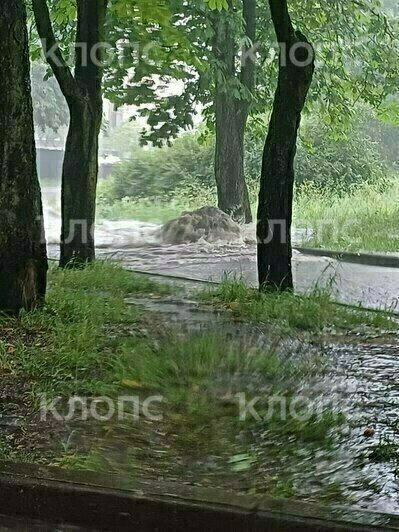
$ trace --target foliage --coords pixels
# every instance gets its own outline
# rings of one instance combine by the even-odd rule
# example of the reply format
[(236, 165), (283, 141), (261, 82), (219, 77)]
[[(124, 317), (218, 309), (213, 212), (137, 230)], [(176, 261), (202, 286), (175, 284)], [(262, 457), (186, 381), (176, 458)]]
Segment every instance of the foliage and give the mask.
[[(318, 119), (310, 117), (303, 125), (296, 159), (297, 183), (311, 181), (323, 188), (332, 189), (335, 195), (340, 189), (344, 195), (352, 187), (364, 183), (373, 183), (383, 187), (385, 179), (389, 178), (392, 171), (382, 159), (380, 152), (384, 152), (386, 157), (393, 157), (389, 143), (383, 143), (383, 133), (389, 128), (377, 121), (366, 121), (359, 110), (359, 116), (346, 131), (345, 135), (333, 135), (331, 129)], [(213, 185), (213, 169), (214, 135), (200, 133), (188, 133), (178, 138), (171, 146), (158, 149), (134, 149), (129, 160), (117, 166), (110, 182), (101, 186), (100, 191), (103, 204), (128, 198), (132, 201), (142, 198), (155, 197), (165, 202), (172, 197), (180, 196), (183, 200), (188, 199), (185, 190), (198, 190), (207, 189)], [(254, 202), (261, 168), (262, 148), (265, 130), (251, 122), (245, 143), (245, 174)], [(397, 147), (392, 145), (392, 151)]]
[[(228, 77), (212, 46), (218, 20), (227, 20), (236, 42), (236, 55), (238, 59), (245, 39), (242, 17), (242, 0), (235, 0), (230, 9), (226, 0), (215, 0), (188, 2), (181, 0), (135, 0), (133, 5), (125, 0), (117, 0), (109, 5), (107, 21), (107, 41), (109, 45), (104, 86), (106, 96), (117, 105), (132, 104), (139, 106), (137, 112), (148, 117), (149, 130), (145, 137), (155, 144), (176, 136), (181, 129), (192, 126), (192, 116), (197, 110), (196, 104), (203, 104), (212, 125), (214, 88), (216, 81), (238, 98), (247, 100), (252, 98), (240, 80), (240, 68), (235, 77)], [(363, 100), (389, 114), (393, 108), (385, 96), (396, 92), (398, 77), (396, 56), (398, 19), (384, 13), (378, 0), (364, 0), (354, 3), (324, 1), (316, 5), (308, 0), (295, 0), (290, 7), (294, 23), (306, 29), (309, 39), (315, 44), (318, 64), (310, 104), (316, 103), (326, 120), (343, 125), (353, 113), (353, 103)], [(257, 41), (259, 49), (258, 80), (253, 107), (254, 114), (264, 113), (273, 99), (276, 61), (275, 39), (266, 2), (258, 6), (258, 30)], [(73, 62), (73, 41), (75, 29), (76, 7), (72, 0), (48, 0), (55, 32), (67, 62)], [(40, 44), (32, 28), (32, 58), (37, 60), (40, 55)], [(170, 90), (176, 80), (179, 84), (178, 90)]]
[[(330, 2), (326, 0), (317, 4), (308, 0), (295, 0), (289, 4), (293, 22), (299, 29), (303, 29), (316, 49), (317, 68), (311, 94), (308, 103), (309, 109), (315, 106), (327, 124), (344, 127), (353, 115), (354, 104), (363, 101), (393, 117), (395, 107), (386, 97), (396, 92), (399, 73), (396, 59), (398, 19), (382, 10), (379, 0), (363, 0), (359, 2)], [(239, 66), (235, 76), (228, 75), (213, 46), (215, 31), (219, 18), (227, 21), (236, 46), (235, 54), (238, 66), (242, 44), (246, 41), (241, 14), (242, 0), (230, 3), (231, 9), (218, 14), (205, 9), (201, 2), (195, 4), (177, 0), (171, 2), (172, 24), (184, 32), (191, 45), (191, 51), (201, 62), (189, 67), (182, 67), (177, 76), (183, 88), (180, 97), (168, 95), (167, 91), (154, 98), (155, 106), (143, 108), (143, 113), (149, 116), (150, 131), (146, 135), (147, 139), (157, 144), (160, 138), (174, 137), (180, 130), (192, 124), (192, 115), (196, 110), (195, 104), (202, 104), (208, 117), (208, 125), (212, 127), (215, 84), (221, 83), (226, 91), (233, 93), (236, 98), (242, 100), (252, 100), (252, 115), (257, 116), (270, 107), (274, 94), (278, 51), (270, 18), (268, 2), (258, 4), (257, 21), (257, 45), (258, 52), (257, 84), (253, 100), (241, 81)]]
[(332, 190), (334, 194), (346, 194), (354, 187), (366, 183), (384, 186), (384, 180), (390, 178), (390, 169), (383, 161), (379, 152), (379, 145), (378, 140), (369, 135), (364, 126), (359, 120), (354, 120), (349, 129), (345, 131), (345, 136), (334, 138), (328, 128), (316, 120), (312, 119), (306, 122), (303, 129), (296, 159), (296, 180), (298, 184), (305, 182), (311, 182), (320, 187)]
[(399, 167), (399, 152), (398, 148), (399, 144), (399, 126), (394, 124), (387, 123), (369, 115), (366, 119), (366, 117), (362, 117), (362, 128), (366, 135), (372, 139), (381, 156), (382, 159), (391, 166)]
[(146, 150), (142, 149), (133, 151), (129, 160), (119, 165), (114, 172), (114, 176), (108, 188), (108, 200), (113, 201), (128, 197), (136, 199), (141, 197), (160, 196), (171, 193), (179, 186), (186, 185), (203, 185), (208, 186), (213, 183), (213, 142), (209, 141), (199, 144), (197, 134), (186, 134), (181, 137), (169, 148), (157, 148)]
[[(376, 119), (370, 111), (365, 111), (358, 107), (355, 116), (347, 126), (344, 131), (337, 127), (332, 128), (313, 113), (305, 119), (302, 125), (295, 162), (296, 168), (296, 182), (300, 184), (307, 182), (314, 182), (318, 187), (331, 190), (334, 195), (340, 191), (343, 195), (350, 192), (352, 188), (365, 183), (374, 184), (384, 188), (384, 184), (392, 175), (396, 154), (396, 145), (395, 141), (398, 137), (399, 127), (389, 126)], [(258, 181), (261, 169), (263, 140), (266, 133), (263, 128), (257, 122), (251, 121), (246, 142), (245, 170), (246, 178), (249, 183)]]

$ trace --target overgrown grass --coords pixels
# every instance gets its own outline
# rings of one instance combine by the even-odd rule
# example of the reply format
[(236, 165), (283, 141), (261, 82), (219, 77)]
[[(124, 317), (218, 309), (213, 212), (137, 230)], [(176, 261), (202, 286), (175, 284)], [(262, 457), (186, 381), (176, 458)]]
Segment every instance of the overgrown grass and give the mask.
[(375, 312), (339, 305), (333, 302), (328, 291), (319, 289), (304, 295), (295, 295), (289, 292), (281, 293), (261, 293), (257, 290), (249, 287), (241, 279), (226, 279), (216, 288), (206, 290), (200, 295), (201, 299), (223, 307), (252, 320), (266, 322), (274, 321), (283, 326), (290, 328), (314, 332), (318, 332), (331, 328), (349, 331), (359, 327), (370, 327), (387, 330), (394, 330), (398, 328), (397, 320), (387, 312)]
[(115, 364), (123, 364), (118, 352), (113, 349), (110, 340), (110, 335), (124, 334), (119, 329), (128, 324), (134, 326), (141, 317), (137, 307), (125, 304), (124, 297), (129, 293), (165, 293), (171, 289), (167, 286), (162, 286), (144, 277), (132, 274), (115, 265), (106, 262), (93, 264), (82, 271), (66, 270), (52, 270), (45, 308), (22, 314), (16, 319), (4, 317), (0, 320), (0, 334), (7, 340), (0, 342), (0, 374), (14, 376), (29, 384), (28, 390), (34, 400), (42, 393), (46, 393), (51, 397), (56, 395), (87, 394), (99, 395), (116, 391), (119, 383), (115, 380)]
[(374, 185), (366, 185), (359, 186), (344, 194), (330, 190), (322, 191), (310, 185), (304, 186), (296, 196), (294, 222), (296, 227), (306, 227), (312, 231), (312, 236), (306, 245), (313, 247), (346, 251), (399, 252), (399, 179), (395, 179), (381, 189)]
[[(158, 197), (139, 198), (127, 197), (121, 200), (110, 202), (106, 192), (108, 184), (105, 182), (100, 184), (97, 205), (97, 213), (99, 219), (118, 220), (134, 220), (157, 223), (164, 223), (172, 219), (180, 216), (183, 212), (195, 210), (205, 206), (217, 206), (218, 201), (215, 187), (198, 184), (196, 185), (189, 184), (181, 185), (173, 191)], [(256, 182), (250, 181), (248, 185), (253, 216), (256, 220), (256, 215), (258, 188)]]
[(178, 217), (185, 211), (192, 211), (207, 205), (217, 205), (216, 191), (212, 188), (186, 186), (179, 188), (173, 192), (157, 198), (139, 198), (137, 199), (128, 197), (121, 200), (110, 203), (100, 191), (97, 210), (99, 219), (118, 220), (134, 220), (157, 223), (164, 223), (174, 218)]

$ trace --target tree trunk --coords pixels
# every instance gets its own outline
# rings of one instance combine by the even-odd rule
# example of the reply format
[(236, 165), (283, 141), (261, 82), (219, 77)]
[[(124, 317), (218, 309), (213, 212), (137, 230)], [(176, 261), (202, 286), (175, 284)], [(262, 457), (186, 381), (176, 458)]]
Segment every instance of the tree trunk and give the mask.
[(222, 92), (216, 98), (216, 139), (215, 162), (215, 174), (218, 196), (218, 207), (240, 223), (250, 223), (252, 219), (249, 196), (244, 174), (244, 135), (247, 118), (245, 111), (241, 109), (243, 103)]
[(0, 310), (15, 313), (22, 309), (29, 310), (43, 302), (45, 296), (47, 267), (46, 248), (44, 238), (42, 208), (39, 183), (37, 177), (34, 138), (33, 115), (30, 88), (30, 80), (26, 17), (23, 0), (8, 0), (0, 3), (0, 62), (2, 66), (2, 82), (0, 86), (0, 260)]
[(102, 112), (101, 105), (97, 110), (95, 104), (91, 105), (83, 99), (70, 106), (70, 124), (66, 144), (62, 176), (62, 219), (60, 261), (60, 267), (67, 267), (82, 265), (93, 260), (95, 256), (94, 230), (95, 218), (96, 193), (98, 169), (98, 138), (101, 124)]
[[(215, 15), (214, 29), (215, 33), (213, 47), (215, 56), (221, 66), (221, 72), (216, 76), (215, 91), (215, 119), (216, 139), (215, 162), (215, 176), (218, 194), (218, 207), (240, 223), (252, 223), (252, 216), (247, 185), (245, 181), (244, 166), (244, 149), (245, 131), (251, 104), (251, 94), (255, 85), (255, 73), (256, 67), (254, 59), (249, 53), (247, 58), (247, 52), (255, 41), (256, 21), (256, 0), (243, 0), (243, 14), (246, 36), (249, 42), (243, 48), (243, 58), (238, 78), (237, 73), (237, 45), (234, 38), (234, 28), (230, 26), (229, 20), (230, 14), (223, 12)], [(240, 87), (239, 96), (233, 95)], [(228, 6), (233, 9), (230, 1)]]
[(273, 21), (281, 48), (278, 84), (275, 96), (268, 134), (264, 148), (259, 199), (257, 232), (258, 246), (258, 271), (261, 290), (293, 290), (291, 230), (294, 178), (294, 162), (296, 151), (298, 129), (300, 125), (301, 115), (312, 80), (314, 69), (314, 52), (305, 37), (293, 29), (288, 12), (286, 0), (270, 0)]
[(95, 219), (95, 208), (98, 166), (98, 138), (100, 131), (102, 116), (102, 89), (105, 21), (107, 12), (108, 0), (77, 0), (77, 20), (75, 69), (73, 74), (65, 62), (54, 35), (47, 3), (47, 0), (33, 0), (33, 9), (38, 32), (42, 40), (46, 58), (50, 65), (65, 97), (70, 111), (70, 123), (64, 159), (62, 181), (62, 221), (60, 255), (60, 267), (81, 266), (95, 259), (94, 225)]

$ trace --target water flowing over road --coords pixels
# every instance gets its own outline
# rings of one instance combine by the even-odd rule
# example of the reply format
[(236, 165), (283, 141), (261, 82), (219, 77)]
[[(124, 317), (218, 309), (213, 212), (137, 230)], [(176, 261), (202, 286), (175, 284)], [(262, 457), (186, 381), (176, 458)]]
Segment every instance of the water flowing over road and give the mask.
[[(127, 268), (168, 275), (218, 281), (226, 274), (240, 276), (255, 286), (257, 282), (255, 232), (254, 226), (243, 227), (241, 238), (209, 243), (201, 238), (198, 242), (179, 245), (163, 245), (158, 235), (161, 225), (130, 220), (121, 222), (103, 221), (96, 225), (96, 242), (99, 256), (121, 260)], [(296, 291), (305, 292), (317, 286), (331, 288), (333, 296), (339, 302), (375, 308), (386, 308), (399, 311), (399, 269), (342, 262), (326, 257), (316, 257), (294, 251), (293, 266)], [(60, 219), (57, 210), (48, 206), (47, 198), (54, 193), (54, 189), (45, 189), (45, 223), (50, 256), (54, 257), (58, 254), (57, 244), (60, 232)], [(294, 245), (301, 245), (304, 237), (303, 231), (295, 230), (293, 236)]]

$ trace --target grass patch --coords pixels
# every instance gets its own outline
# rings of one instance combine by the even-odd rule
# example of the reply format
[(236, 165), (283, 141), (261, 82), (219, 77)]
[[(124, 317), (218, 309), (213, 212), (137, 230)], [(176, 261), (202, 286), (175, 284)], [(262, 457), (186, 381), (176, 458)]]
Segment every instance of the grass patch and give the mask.
[(81, 270), (77, 269), (52, 269), (50, 279), (50, 294), (54, 293), (59, 289), (67, 289), (87, 291), (100, 291), (109, 292), (118, 295), (123, 295), (139, 293), (146, 293), (169, 294), (172, 290), (171, 286), (166, 284), (161, 284), (143, 275), (137, 275), (125, 269), (116, 262), (104, 261), (98, 261)]
[(183, 186), (168, 194), (164, 194), (160, 197), (142, 198), (135, 198), (129, 197), (111, 202), (101, 192), (101, 186), (98, 200), (97, 211), (98, 219), (117, 220), (134, 220), (157, 223), (161, 224), (178, 217), (184, 212), (198, 209), (206, 205), (217, 205), (217, 199), (215, 187), (195, 187)]
[(138, 326), (140, 315), (137, 307), (125, 304), (124, 297), (129, 294), (146, 293), (167, 293), (171, 288), (156, 283), (145, 277), (132, 274), (115, 265), (106, 262), (93, 264), (82, 271), (51, 269), (49, 277), (49, 287), (45, 307), (28, 313), (23, 313), (17, 318), (3, 317), (0, 321), (0, 333), (4, 340), (0, 344), (0, 375), (10, 376), (29, 383), (28, 390), (34, 401), (39, 394), (46, 393), (50, 397), (57, 395), (86, 394), (98, 395), (115, 392), (120, 384), (115, 379), (115, 368), (126, 363), (112, 344), (112, 336), (124, 336), (124, 327)]
[[(150, 407), (151, 413), (163, 416), (159, 421), (141, 420), (131, 425), (131, 418), (109, 420), (104, 424), (90, 420), (82, 427), (81, 420), (71, 420), (55, 434), (50, 452), (45, 445), (30, 445), (28, 454), (11, 450), (21, 445), (6, 441), (0, 448), (0, 459), (24, 461), (41, 461), (72, 469), (125, 472), (134, 472), (147, 461), (153, 471), (154, 457), (163, 461), (159, 468), (159, 475), (170, 470), (170, 464), (202, 470), (202, 475), (209, 475), (206, 463), (217, 462), (221, 478), (252, 474), (258, 466), (258, 453), (254, 452), (252, 434), (257, 431), (267, 431), (279, 458), (283, 460), (288, 447), (278, 444), (284, 440), (292, 451), (296, 445), (325, 446), (341, 419), (328, 409), (306, 420), (278, 416), (246, 423), (241, 420), (238, 393), (259, 394), (266, 400), (276, 395), (288, 395), (288, 409), (303, 381), (323, 370), (322, 356), (312, 351), (309, 357), (285, 352), (280, 347), (260, 348), (253, 337), (233, 337), (227, 332), (189, 334), (173, 329), (169, 330), (153, 316), (143, 315), (138, 307), (126, 304), (125, 297), (133, 293), (160, 294), (169, 292), (169, 288), (105, 262), (93, 264), (84, 270), (50, 270), (47, 302), (43, 309), (21, 314), (18, 319), (3, 317), (0, 321), (0, 377), (23, 389), (24, 401), (34, 421), (43, 392), (49, 400), (61, 396), (65, 401), (74, 396), (92, 398), (105, 396), (112, 399), (133, 395), (144, 400), (151, 396), (161, 396), (163, 400)], [(249, 298), (247, 288), (225, 284), (221, 286), (224, 300), (232, 303)], [(281, 484), (276, 491), (292, 493)], [(32, 430), (40, 431), (30, 418)], [(70, 433), (65, 441), (65, 431)]]
[(382, 189), (377, 186), (368, 184), (360, 185), (344, 194), (329, 190), (323, 191), (310, 184), (301, 188), (297, 195), (294, 208), (294, 226), (310, 229), (312, 235), (305, 245), (312, 247), (353, 252), (368, 251), (385, 253), (390, 252), (399, 253), (399, 179), (395, 179)]
[(371, 447), (369, 455), (369, 459), (374, 462), (379, 463), (393, 461), (397, 464), (399, 463), (399, 444), (392, 437), (386, 436), (381, 436), (379, 442), (379, 443)]
[(316, 290), (306, 295), (295, 295), (291, 293), (261, 293), (257, 290), (249, 287), (240, 279), (230, 280), (226, 279), (217, 287), (203, 292), (199, 297), (204, 301), (223, 307), (251, 320), (265, 322), (275, 321), (284, 327), (314, 332), (320, 332), (328, 328), (340, 329), (348, 331), (358, 327), (370, 327), (386, 330), (396, 330), (398, 326), (396, 319), (388, 313), (382, 312), (374, 312), (356, 308), (341, 306), (333, 302), (327, 290)]

